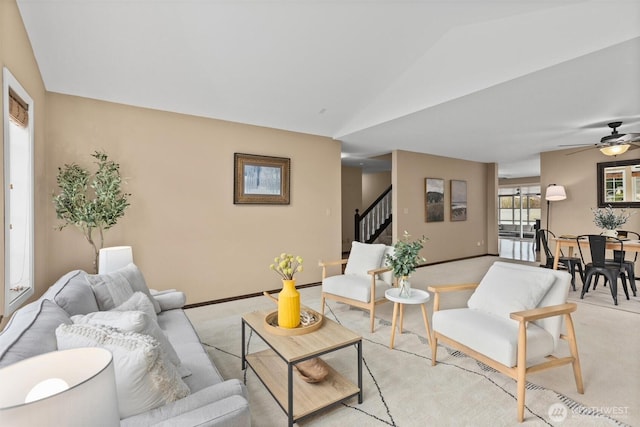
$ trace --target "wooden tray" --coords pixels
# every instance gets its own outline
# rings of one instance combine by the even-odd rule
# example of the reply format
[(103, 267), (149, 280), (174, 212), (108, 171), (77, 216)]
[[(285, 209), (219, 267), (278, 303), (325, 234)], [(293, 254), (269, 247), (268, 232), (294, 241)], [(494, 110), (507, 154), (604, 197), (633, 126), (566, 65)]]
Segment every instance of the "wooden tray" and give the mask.
[(283, 336), (291, 336), (300, 335), (312, 332), (320, 328), (323, 322), (323, 315), (313, 310), (306, 307), (301, 307), (301, 311), (307, 311), (314, 315), (319, 320), (314, 323), (306, 326), (299, 325), (297, 328), (282, 328), (278, 326), (277, 321), (278, 314), (277, 310), (268, 313), (265, 317), (265, 329), (270, 333)]

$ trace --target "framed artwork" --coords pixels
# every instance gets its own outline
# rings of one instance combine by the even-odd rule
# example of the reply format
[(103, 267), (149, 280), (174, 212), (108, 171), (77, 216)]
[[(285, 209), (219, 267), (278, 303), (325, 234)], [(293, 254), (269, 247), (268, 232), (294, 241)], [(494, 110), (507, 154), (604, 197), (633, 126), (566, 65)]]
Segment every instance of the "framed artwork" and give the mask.
[(425, 202), (426, 222), (439, 222), (444, 221), (444, 180), (436, 178), (425, 178)]
[(463, 180), (451, 180), (451, 221), (467, 221), (467, 182)]
[(238, 153), (234, 153), (234, 204), (290, 204), (290, 158), (284, 158)]

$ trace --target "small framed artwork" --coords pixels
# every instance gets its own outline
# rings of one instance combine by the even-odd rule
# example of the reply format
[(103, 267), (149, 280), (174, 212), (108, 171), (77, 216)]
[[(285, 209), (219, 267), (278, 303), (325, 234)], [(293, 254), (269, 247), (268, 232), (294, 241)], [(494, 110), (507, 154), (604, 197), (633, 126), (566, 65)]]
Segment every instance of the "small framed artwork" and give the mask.
[(436, 178), (425, 178), (425, 202), (426, 222), (440, 222), (444, 221), (444, 180)]
[(238, 153), (234, 153), (234, 204), (290, 204), (290, 158), (284, 158)]
[(467, 182), (463, 180), (451, 180), (451, 221), (467, 221)]

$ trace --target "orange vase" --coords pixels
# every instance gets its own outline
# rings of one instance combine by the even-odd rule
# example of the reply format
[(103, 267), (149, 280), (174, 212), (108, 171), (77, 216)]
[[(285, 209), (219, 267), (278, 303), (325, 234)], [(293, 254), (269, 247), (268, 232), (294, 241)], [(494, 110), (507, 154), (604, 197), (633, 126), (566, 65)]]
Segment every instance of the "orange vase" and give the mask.
[(278, 297), (278, 325), (282, 328), (296, 328), (300, 323), (300, 295), (295, 286), (295, 280), (283, 280), (283, 288)]

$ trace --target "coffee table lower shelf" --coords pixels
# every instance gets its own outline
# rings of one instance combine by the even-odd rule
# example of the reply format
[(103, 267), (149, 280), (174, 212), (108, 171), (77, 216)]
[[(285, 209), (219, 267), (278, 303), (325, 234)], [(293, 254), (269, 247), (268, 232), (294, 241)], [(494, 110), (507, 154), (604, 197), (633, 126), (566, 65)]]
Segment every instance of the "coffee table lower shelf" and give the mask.
[[(361, 391), (357, 386), (329, 366), (329, 373), (323, 382), (317, 383), (307, 383), (298, 375), (294, 372), (293, 379), (293, 421), (298, 420), (319, 410), (358, 395)], [(268, 349), (259, 352), (250, 354), (245, 357), (247, 362), (284, 411), (288, 414), (288, 395), (289, 391), (287, 386), (288, 366), (273, 350)]]

